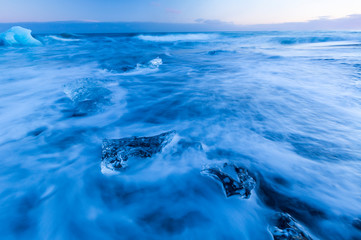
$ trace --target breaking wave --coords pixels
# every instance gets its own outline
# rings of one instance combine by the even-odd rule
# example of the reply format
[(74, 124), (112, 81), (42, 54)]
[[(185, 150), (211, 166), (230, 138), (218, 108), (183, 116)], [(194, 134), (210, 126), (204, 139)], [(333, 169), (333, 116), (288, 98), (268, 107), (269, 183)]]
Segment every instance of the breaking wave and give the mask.
[(331, 42), (344, 41), (345, 39), (341, 37), (335, 36), (318, 37), (314, 37), (310, 36), (312, 37), (286, 37), (276, 38), (279, 43), (285, 45), (303, 44), (308, 43), (316, 43)]
[(141, 35), (137, 36), (137, 38), (144, 41), (163, 42), (171, 42), (184, 41), (188, 42), (199, 41), (205, 41), (210, 40), (217, 39), (218, 35), (214, 34), (168, 34), (166, 35)]
[(151, 60), (146, 63), (136, 63), (135, 66), (128, 66), (119, 68), (119, 66), (118, 66), (114, 69), (109, 69), (110, 74), (121, 75), (128, 75), (126, 76), (135, 75), (140, 75), (154, 73), (158, 71), (160, 66), (163, 65), (163, 60), (159, 57), (156, 58)]
[(72, 38), (68, 37), (68, 38), (61, 37), (53, 35), (47, 37), (49, 38), (56, 41), (67, 42), (73, 42), (80, 41), (80, 39)]

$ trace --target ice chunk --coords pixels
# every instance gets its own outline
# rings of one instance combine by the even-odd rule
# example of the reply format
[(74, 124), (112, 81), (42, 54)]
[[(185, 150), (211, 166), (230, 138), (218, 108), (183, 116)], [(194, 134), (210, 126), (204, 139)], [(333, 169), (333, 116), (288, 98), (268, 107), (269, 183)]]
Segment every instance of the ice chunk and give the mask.
[(1, 33), (0, 36), (0, 45), (11, 46), (37, 46), (42, 45), (40, 41), (34, 38), (31, 34), (31, 30), (18, 26), (14, 26), (5, 32)]
[(80, 79), (82, 80), (75, 81), (66, 85), (64, 89), (64, 92), (72, 102), (74, 109), (74, 113), (82, 115), (90, 113), (94, 113), (102, 110), (103, 107), (111, 105), (111, 94), (113, 93), (99, 82), (91, 79)]
[(289, 214), (283, 213), (278, 213), (276, 216), (276, 226), (272, 227), (271, 232), (275, 240), (311, 240), (312, 238), (305, 233), (302, 229), (302, 228)]
[(111, 170), (116, 170), (124, 168), (133, 160), (140, 159), (149, 158), (153, 156), (153, 155), (162, 151), (163, 147), (170, 143), (175, 135), (175, 131), (171, 131), (156, 136), (148, 137), (134, 137), (118, 139), (107, 139), (103, 140), (102, 151), (102, 168), (106, 167)]
[[(227, 197), (230, 197), (234, 195), (240, 195), (242, 198), (247, 199), (251, 196), (251, 190), (254, 188), (256, 183), (254, 179), (249, 175), (247, 170), (243, 168), (237, 167), (233, 165), (224, 164), (222, 172), (219, 168), (211, 168), (203, 170), (202, 173), (208, 175), (217, 180), (221, 182), (225, 191)], [(234, 178), (230, 175), (224, 172), (227, 171), (233, 171), (237, 177)]]

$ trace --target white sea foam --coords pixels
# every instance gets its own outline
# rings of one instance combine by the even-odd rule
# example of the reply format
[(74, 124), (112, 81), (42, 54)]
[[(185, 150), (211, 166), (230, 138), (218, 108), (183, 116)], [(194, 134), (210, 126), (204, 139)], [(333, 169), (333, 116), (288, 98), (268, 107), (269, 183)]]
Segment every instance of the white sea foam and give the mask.
[(145, 64), (137, 63), (135, 68), (126, 72), (120, 73), (111, 73), (114, 75), (122, 75), (126, 76), (139, 75), (144, 75), (152, 73), (156, 73), (159, 69), (160, 66), (163, 65), (163, 61), (160, 57), (156, 57), (158, 58), (153, 59), (146, 63)]
[(161, 42), (170, 42), (185, 41), (194, 42), (201, 41), (205, 41), (215, 39), (219, 36), (215, 34), (169, 34), (167, 35), (141, 35), (137, 36), (138, 39), (146, 41)]
[[(128, 36), (101, 35), (81, 36), (82, 42), (66, 42), (59, 44), (49, 41), (40, 48), (0, 48), (0, 164), (0, 190), (0, 233), (7, 239), (178, 239), (272, 239), (270, 218), (277, 211), (289, 212), (315, 239), (361, 239), (361, 233), (352, 222), (361, 216), (360, 186), (361, 178), (361, 107), (359, 82), (361, 78), (361, 50), (358, 46), (338, 47), (327, 45), (307, 47), (300, 44), (281, 44), (273, 39), (293, 37), (311, 39), (315, 33), (260, 33), (219, 33), (216, 41), (204, 41), (200, 44), (175, 44), (138, 41)], [(101, 140), (137, 136), (151, 136), (174, 129), (179, 134), (158, 154), (138, 162), (121, 172), (109, 171), (101, 165)], [(200, 174), (205, 167), (223, 167), (226, 161), (247, 169), (257, 183), (248, 200), (234, 196), (226, 199), (222, 184)], [(360, 38), (360, 33), (336, 33), (326, 34), (348, 40)], [(163, 55), (165, 49), (170, 55)]]
[(48, 36), (49, 38), (56, 41), (67, 42), (76, 42), (80, 41), (80, 39), (68, 38), (63, 38), (58, 36), (52, 35)]
[(149, 61), (148, 65), (151, 67), (157, 68), (163, 64), (163, 60), (161, 58), (157, 57), (158, 58), (153, 59), (150, 61)]

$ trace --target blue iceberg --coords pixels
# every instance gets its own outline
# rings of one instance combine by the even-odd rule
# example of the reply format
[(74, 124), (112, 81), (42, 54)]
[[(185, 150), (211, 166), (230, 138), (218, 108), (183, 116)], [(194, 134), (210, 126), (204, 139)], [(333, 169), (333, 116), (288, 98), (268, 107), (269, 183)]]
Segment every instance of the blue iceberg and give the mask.
[(11, 46), (38, 46), (42, 45), (42, 43), (31, 35), (31, 30), (17, 26), (15, 26), (0, 34), (0, 45)]

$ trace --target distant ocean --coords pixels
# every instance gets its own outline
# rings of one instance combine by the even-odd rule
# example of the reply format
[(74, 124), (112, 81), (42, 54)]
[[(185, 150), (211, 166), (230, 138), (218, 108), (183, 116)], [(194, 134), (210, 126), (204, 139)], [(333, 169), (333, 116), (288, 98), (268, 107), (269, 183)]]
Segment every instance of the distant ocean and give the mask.
[[(84, 34), (34, 35), (29, 47), (27, 37), (17, 39), (16, 34), (3, 35), (0, 58), (0, 239), (253, 239), (258, 240), (271, 239), (275, 227), (274, 216), (278, 213), (287, 213), (293, 218), (298, 227), (312, 239), (361, 239), (361, 32), (215, 32), (211, 33), (127, 34)], [(134, 136), (145, 137), (154, 136), (175, 129), (176, 134), (171, 143), (152, 157), (144, 160), (147, 164), (110, 173), (101, 169), (103, 139), (117, 139)], [(227, 197), (225, 184), (203, 173), (205, 169), (213, 168), (222, 170), (225, 163), (246, 169), (256, 183), (248, 198), (237, 195)]]

